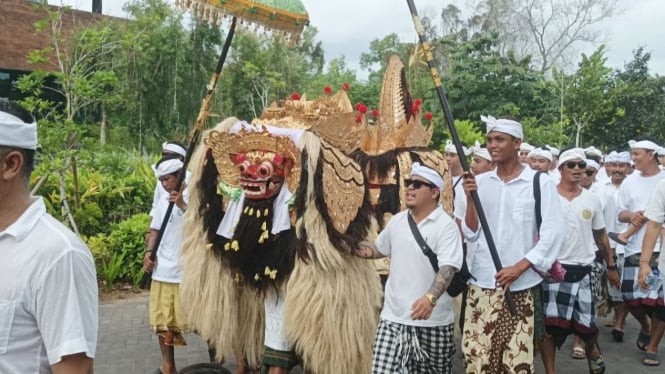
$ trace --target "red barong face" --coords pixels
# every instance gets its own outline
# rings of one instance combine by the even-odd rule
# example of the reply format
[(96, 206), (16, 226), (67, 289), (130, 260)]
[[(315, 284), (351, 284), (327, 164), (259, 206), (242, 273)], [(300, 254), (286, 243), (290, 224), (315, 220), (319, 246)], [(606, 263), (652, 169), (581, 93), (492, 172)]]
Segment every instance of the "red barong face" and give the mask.
[(269, 198), (278, 194), (284, 182), (290, 168), (292, 164), (292, 160), (272, 151), (257, 150), (253, 150), (245, 153), (238, 153), (230, 155), (232, 163), (236, 166), (239, 176), (240, 185), (244, 192), (246, 198), (254, 200), (260, 200)]

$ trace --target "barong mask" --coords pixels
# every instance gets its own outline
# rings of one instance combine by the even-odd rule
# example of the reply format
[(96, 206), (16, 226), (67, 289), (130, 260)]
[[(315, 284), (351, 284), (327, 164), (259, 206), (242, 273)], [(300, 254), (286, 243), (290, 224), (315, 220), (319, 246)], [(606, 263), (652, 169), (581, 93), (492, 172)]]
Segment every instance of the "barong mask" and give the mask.
[(246, 199), (259, 200), (266, 199), (275, 196), (280, 190), (285, 180), (285, 176), (292, 165), (293, 160), (285, 157), (279, 153), (265, 150), (252, 150), (247, 152), (234, 154), (230, 155), (232, 161), (238, 169), (240, 186), (244, 189)]

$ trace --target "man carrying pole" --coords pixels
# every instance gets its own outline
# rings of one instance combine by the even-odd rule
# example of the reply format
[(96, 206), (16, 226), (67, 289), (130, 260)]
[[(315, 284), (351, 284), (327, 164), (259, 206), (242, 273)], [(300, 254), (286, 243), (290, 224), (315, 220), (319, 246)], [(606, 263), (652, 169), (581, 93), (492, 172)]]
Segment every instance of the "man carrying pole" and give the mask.
[[(477, 248), (471, 265), (475, 279), (471, 281), (466, 301), (467, 305), (462, 345), (466, 373), (512, 373), (533, 372), (534, 334), (535, 326), (542, 326), (542, 321), (537, 321), (537, 306), (543, 303), (539, 300), (541, 277), (531, 267), (546, 271), (556, 259), (561, 248), (565, 230), (555, 185), (546, 174), (541, 175), (520, 163), (518, 151), (523, 135), (522, 125), (513, 119), (482, 118), (487, 124), (487, 147), (497, 168), (476, 178), (468, 172), (463, 181), (468, 203), (463, 228), (467, 240), (477, 241)], [(471, 195), (473, 191), (477, 192), (496, 241), (496, 249), (501, 261), (508, 266), (496, 272), (488, 255), (488, 244), (486, 238), (482, 236), (475, 205)], [(518, 314), (512, 316), (505, 310), (503, 294), (509, 287), (513, 291)], [(540, 189), (540, 210), (542, 214), (542, 222), (539, 230), (536, 217), (536, 199), (533, 190), (537, 183)]]
[[(510, 314), (504, 313), (500, 323), (488, 324), (486, 329), (478, 324), (477, 312), (477, 305), (469, 303), (470, 291), (467, 297), (467, 321), (474, 326), (464, 328), (475, 337), (488, 336), (491, 349), (480, 353), (467, 347), (464, 341), (462, 349), (469, 358), (465, 365), (469, 373), (504, 372), (506, 368), (501, 361), (511, 353), (509, 342), (521, 354), (509, 364), (509, 373), (521, 369), (533, 372), (533, 348), (534, 306), (542, 301), (534, 302), (532, 288), (540, 283), (538, 275), (530, 268), (532, 264), (541, 269), (548, 269), (556, 258), (561, 247), (563, 225), (554, 184), (544, 175), (539, 182), (548, 209), (552, 209), (543, 220), (543, 228), (540, 242), (536, 245), (537, 235), (534, 198), (513, 194), (512, 188), (531, 190), (532, 178), (525, 187), (522, 178), (534, 176), (535, 172), (521, 166), (517, 152), (522, 141), (522, 124), (512, 120), (513, 126), (497, 127), (488, 130), (488, 138), (497, 144), (492, 148), (488, 147), (493, 161), (497, 161), (498, 169), (484, 174), (482, 179), (489, 180), (489, 176), (506, 178), (499, 181), (512, 206), (517, 197), (530, 200), (523, 202), (522, 208), (531, 207), (530, 211), (523, 210), (520, 221), (529, 221), (519, 226), (516, 232), (522, 232), (521, 252), (515, 250), (509, 234), (501, 234), (501, 248), (495, 244), (490, 231), (490, 225), (481, 203), (494, 203), (499, 214), (492, 215), (495, 230), (500, 230), (508, 222), (501, 222), (508, 213), (499, 208), (497, 202), (487, 198), (481, 202), (480, 193), (472, 176), (465, 184), (468, 204), (465, 221), (472, 227), (477, 239), (481, 230), (484, 235), (478, 246), (487, 256), (482, 256), (487, 262), (483, 267), (487, 272), (487, 263), (490, 264), (490, 276), (495, 278), (486, 294), (494, 296), (493, 301), (500, 305), (503, 312), (508, 307)], [(436, 90), (451, 135), (459, 154), (463, 152), (462, 146), (432, 55), (432, 49), (425, 39), (425, 32), (413, 0), (406, 0), (409, 8)], [(520, 311), (508, 287), (514, 282), (519, 291)], [(471, 176), (466, 159), (459, 159), (467, 175)], [(510, 325), (527, 328), (523, 334), (515, 328), (510, 332)], [(513, 265), (503, 270), (502, 262), (507, 260)], [(486, 196), (496, 196), (496, 191), (485, 191)], [(475, 274), (483, 271), (472, 266)], [(526, 348), (526, 354), (522, 351), (522, 347)]]

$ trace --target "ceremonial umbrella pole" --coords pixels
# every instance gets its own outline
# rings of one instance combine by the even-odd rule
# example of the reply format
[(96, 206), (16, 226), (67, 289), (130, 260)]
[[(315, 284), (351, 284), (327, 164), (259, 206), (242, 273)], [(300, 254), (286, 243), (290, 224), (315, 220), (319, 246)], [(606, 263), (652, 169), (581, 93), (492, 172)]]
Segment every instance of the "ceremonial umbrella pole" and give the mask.
[[(309, 21), (308, 15), (300, 0), (176, 0), (176, 4), (182, 8), (190, 10), (200, 19), (210, 24), (220, 26), (226, 17), (231, 17), (231, 24), (215, 70), (207, 87), (207, 91), (202, 103), (196, 122), (192, 130), (189, 144), (181, 171), (178, 176), (175, 190), (180, 191), (185, 178), (187, 167), (195, 148), (199, 141), (202, 129), (208, 117), (211, 104), (211, 100), (234, 36), (238, 18), (256, 29), (262, 28), (276, 37), (284, 37), (289, 43), (297, 43), (300, 34)], [(174, 202), (170, 202), (161, 225), (158, 235), (151, 249), (150, 259), (154, 262), (157, 256), (157, 252), (174, 206)], [(148, 288), (151, 280), (151, 273), (145, 273), (141, 281), (141, 288)]]
[[(445, 117), (445, 121), (450, 132), (462, 167), (465, 172), (470, 172), (469, 166), (465, 157), (462, 145), (454, 123), (453, 117), (449, 107), (448, 102), (442, 87), (440, 77), (437, 69), (433, 62), (433, 57), (430, 46), (426, 39), (421, 21), (418, 15), (414, 0), (407, 0), (407, 1), (426, 61), (436, 88), (438, 98), (444, 112)], [(491, 257), (497, 272), (503, 268), (485, 216), (477, 191), (472, 191), (471, 196), (475, 206), (480, 223), (488, 245)], [(510, 290), (506, 288), (505, 293), (506, 301), (512, 315), (516, 315), (516, 307)]]

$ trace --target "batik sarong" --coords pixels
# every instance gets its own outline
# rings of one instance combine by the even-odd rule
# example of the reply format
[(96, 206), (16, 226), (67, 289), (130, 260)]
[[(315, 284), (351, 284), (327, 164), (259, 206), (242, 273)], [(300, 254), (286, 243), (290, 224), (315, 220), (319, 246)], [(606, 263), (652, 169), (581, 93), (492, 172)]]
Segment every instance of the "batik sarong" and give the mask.
[(471, 285), (468, 290), (462, 346), (464, 357), (464, 363), (467, 374), (493, 373), (527, 374), (534, 373), (533, 357), (534, 353), (534, 298), (531, 289), (512, 293), (516, 306), (517, 314), (512, 317), (506, 303), (503, 290), (484, 289)]

